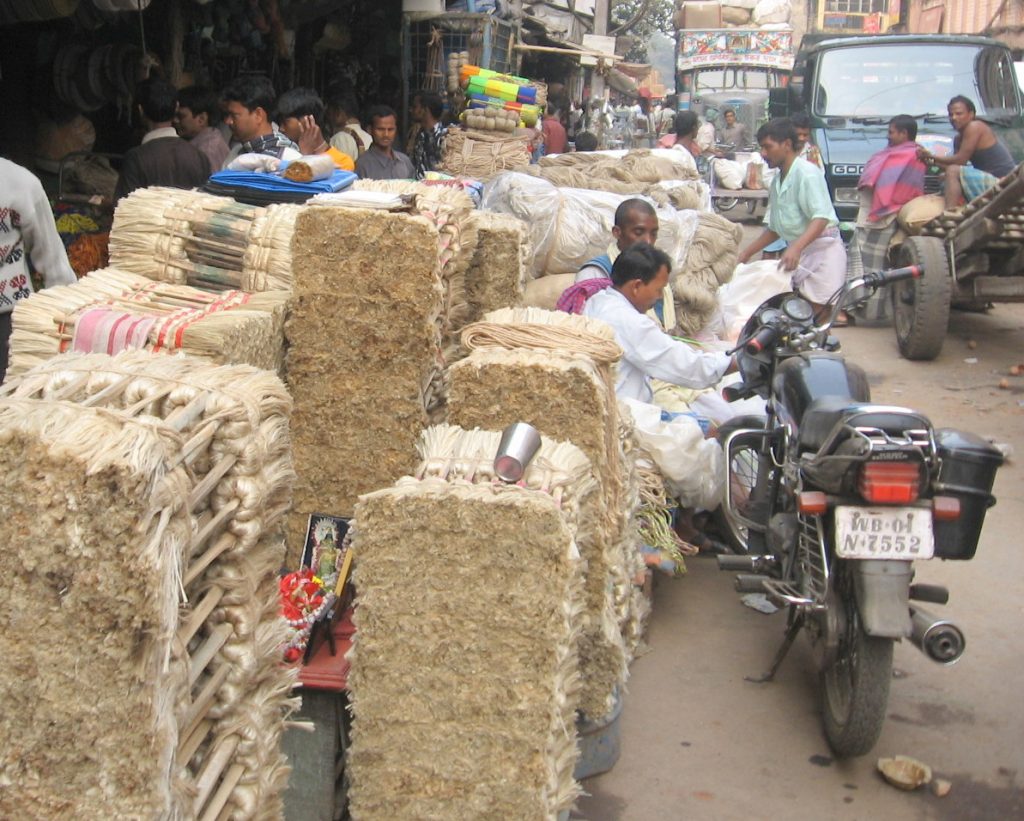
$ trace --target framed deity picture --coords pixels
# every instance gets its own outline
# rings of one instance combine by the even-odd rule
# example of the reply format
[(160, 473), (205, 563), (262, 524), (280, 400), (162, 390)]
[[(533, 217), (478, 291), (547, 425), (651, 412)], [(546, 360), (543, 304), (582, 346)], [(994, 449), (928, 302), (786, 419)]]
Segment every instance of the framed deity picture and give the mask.
[(323, 583), (326, 589), (338, 591), (343, 587), (351, 562), (349, 546), (346, 539), (349, 529), (349, 519), (325, 514), (313, 513), (309, 518), (301, 563), (303, 568), (309, 568)]

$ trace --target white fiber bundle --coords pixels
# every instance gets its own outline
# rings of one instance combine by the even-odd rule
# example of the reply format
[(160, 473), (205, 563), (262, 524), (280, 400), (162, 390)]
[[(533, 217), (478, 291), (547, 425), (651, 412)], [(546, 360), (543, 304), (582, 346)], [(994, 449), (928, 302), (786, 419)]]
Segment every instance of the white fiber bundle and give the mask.
[(281, 204), (263, 208), (241, 204), (230, 198), (171, 188), (151, 187), (136, 190), (121, 200), (115, 212), (110, 239), (110, 257), (112, 266), (156, 280), (191, 285), (212, 290), (239, 289), (248, 292), (291, 289), (291, 241), (295, 220), (302, 206)]
[(239, 819), (276, 815), (286, 768), (279, 742), (294, 676), (278, 663), (286, 631), (279, 614), (276, 578), (285, 553), (281, 533), (293, 478), (288, 427), (291, 400), (282, 383), (273, 374), (246, 366), (213, 367), (196, 358), (154, 357), (144, 352), (129, 352), (113, 358), (102, 355), (69, 355), (51, 360), (2, 388), (12, 398), (0, 401), (29, 403), (40, 409), (68, 407), (128, 426), (143, 424), (172, 443), (165, 461), (184, 477), (178, 490), (188, 518), (181, 563), (168, 583), (174, 595), (173, 619), (177, 632), (164, 676), (170, 681), (189, 679), (186, 685), (170, 691), (161, 677), (153, 679), (160, 702), (173, 717), (177, 742), (175, 783), (189, 793), (189, 806), (195, 814), (228, 812)]
[(69, 351), (114, 353), (141, 349), (162, 354), (181, 351), (219, 363), (244, 363), (271, 370), (280, 370), (283, 352), (283, 324), (287, 293), (280, 291), (250, 294), (239, 291), (225, 291), (214, 294), (188, 286), (157, 282), (130, 272), (109, 268), (97, 270), (70, 285), (47, 288), (18, 303), (14, 314), (9, 373), (15, 376), (52, 357)]

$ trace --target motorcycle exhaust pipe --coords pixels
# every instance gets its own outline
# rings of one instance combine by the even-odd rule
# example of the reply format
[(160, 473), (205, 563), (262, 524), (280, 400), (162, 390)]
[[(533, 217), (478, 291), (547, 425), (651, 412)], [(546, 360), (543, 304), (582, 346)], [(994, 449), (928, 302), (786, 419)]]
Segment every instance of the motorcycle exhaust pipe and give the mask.
[(963, 632), (951, 621), (937, 617), (919, 607), (911, 607), (910, 612), (912, 625), (911, 639), (920, 650), (932, 660), (945, 665), (953, 664), (963, 655), (966, 642)]

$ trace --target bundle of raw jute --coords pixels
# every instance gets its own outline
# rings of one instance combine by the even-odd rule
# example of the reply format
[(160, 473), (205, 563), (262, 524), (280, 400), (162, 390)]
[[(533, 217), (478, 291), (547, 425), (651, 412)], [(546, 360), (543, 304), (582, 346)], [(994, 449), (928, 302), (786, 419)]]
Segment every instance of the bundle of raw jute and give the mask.
[(679, 210), (700, 208), (702, 183), (696, 180), (679, 180), (672, 184), (661, 181), (651, 182), (640, 180), (630, 181), (611, 175), (605, 176), (591, 174), (591, 166), (553, 166), (531, 165), (521, 171), (530, 175), (540, 177), (557, 186), (602, 191), (630, 196), (644, 195), (660, 206), (672, 206)]
[(294, 508), (290, 517), (289, 564), (297, 567), (309, 515), (317, 512), (350, 517), (358, 495), (387, 486), (413, 469), (415, 444), (432, 411), (441, 406), (438, 387), (443, 371), (440, 319), (443, 307), (438, 227), (423, 216), (363, 209), (315, 207), (306, 208), (295, 225), (294, 251), (296, 277), (287, 326), (286, 378), (294, 400), (293, 433), (297, 479)]
[(290, 289), (292, 279), (291, 239), (300, 206), (281, 204), (264, 208), (241, 204), (229, 198), (178, 189), (151, 187), (137, 190), (120, 201), (115, 212), (110, 241), (110, 260), (114, 267), (161, 281), (191, 285), (212, 290), (237, 289), (247, 292)]
[(160, 282), (109, 267), (92, 273), (73, 284), (46, 289), (17, 304), (14, 312), (9, 374), (16, 375), (54, 356), (70, 351), (116, 353), (122, 350), (139, 349), (166, 354), (180, 351), (218, 363), (241, 363), (276, 371), (282, 366), (284, 313), (288, 295), (283, 290), (252, 294), (236, 291), (212, 293), (187, 286)]
[(450, 129), (446, 138), (444, 155), (438, 170), (454, 176), (462, 176), (485, 181), (502, 171), (524, 168), (530, 164), (529, 139), (524, 135), (500, 135), (494, 132), (458, 129)]
[(470, 311), (466, 289), (466, 275), (472, 263), (478, 242), (476, 222), (470, 218), (475, 212), (474, 202), (457, 181), (432, 183), (401, 181), (358, 180), (352, 187), (355, 191), (376, 191), (413, 196), (413, 211), (434, 223), (438, 230), (438, 253), (441, 265), (441, 276), (445, 294), (442, 316), (442, 335), (446, 349), (454, 348), (458, 331), (467, 323)]
[[(415, 477), (403, 478), (390, 488), (361, 497), (356, 509), (354, 549), (358, 557), (354, 579), (360, 594), (349, 684), (354, 717), (349, 758), (351, 811), (360, 819), (447, 818), (553, 819), (570, 808), (579, 790), (572, 776), (576, 757), (574, 715), (579, 682), (576, 647), (581, 620), (581, 561), (577, 546), (578, 527), (586, 524), (583, 510), (596, 490), (586, 457), (572, 445), (545, 440), (524, 478), (524, 486), (493, 484), (491, 465), (501, 434), (444, 427), (428, 429), (420, 444), (422, 461)], [(407, 538), (412, 527), (419, 538)]]
[(622, 154), (618, 152), (590, 152), (568, 153), (540, 158), (539, 165), (543, 168), (577, 168), (592, 176), (625, 181), (654, 183), (663, 180), (687, 180), (696, 179), (700, 176), (692, 166), (681, 161), (675, 152), (653, 149), (635, 149)]
[(463, 342), (470, 355), (450, 367), (449, 421), (462, 426), (503, 428), (516, 421), (526, 421), (548, 436), (573, 443), (585, 453), (593, 465), (600, 488), (594, 540), (581, 543), (588, 566), (585, 580), (587, 620), (579, 648), (583, 681), (579, 708), (590, 717), (602, 717), (613, 707), (615, 689), (626, 679), (628, 656), (621, 630), (629, 612), (637, 558), (623, 551), (637, 552), (629, 478), (619, 435), (619, 414), (615, 392), (615, 363), (621, 355), (608, 325), (579, 316), (537, 309), (509, 309), (492, 312), (463, 331)]
[(677, 330), (686, 335), (693, 335), (701, 331), (718, 308), (718, 288), (731, 279), (736, 266), (739, 244), (742, 238), (742, 226), (716, 214), (699, 213), (699, 222), (685, 257), (672, 277), (671, 286), (675, 299)]
[(476, 228), (477, 243), (471, 264), (466, 274), (466, 297), (469, 308), (466, 322), (475, 322), (488, 312), (499, 308), (521, 305), (530, 261), (530, 248), (525, 224), (516, 217), (488, 211), (473, 211), (468, 218), (469, 223)]
[[(287, 423), (291, 403), (282, 383), (270, 373), (244, 366), (214, 367), (200, 360), (129, 352), (116, 357), (70, 355), (52, 360), (0, 388), (0, 437), (9, 445), (22, 441), (37, 455), (30, 478), (8, 469), (8, 492), (22, 492), (33, 483), (62, 488), (59, 494), (40, 490), (38, 505), (49, 506), (6, 540), (14, 569), (4, 575), (15, 594), (40, 572), (28, 557), (45, 532), (57, 541), (46, 557), (66, 580), (64, 598), (25, 606), (24, 634), (10, 629), (0, 640), (8, 657), (37, 665), (38, 677), (62, 676), (69, 665), (85, 671), (73, 699), (58, 681), (38, 692), (56, 694), (49, 700), (34, 693), (32, 715), (60, 713), (45, 726), (67, 725), (72, 744), (55, 747), (24, 727), (5, 735), (19, 738), (21, 760), (38, 762), (39, 770), (12, 778), (16, 803), (45, 792), (40, 818), (65, 813), (79, 816), (266, 817), (281, 814), (280, 792), (287, 774), (279, 743), (293, 677), (277, 663), (285, 631), (277, 609), (276, 573), (284, 553), (280, 531), (292, 481)], [(72, 648), (66, 662), (52, 660), (53, 648), (30, 638), (47, 625), (70, 640), (57, 646)], [(1, 721), (21, 721), (21, 710), (8, 708), (9, 684), (0, 676)], [(132, 777), (109, 777), (118, 768), (130, 768)]]

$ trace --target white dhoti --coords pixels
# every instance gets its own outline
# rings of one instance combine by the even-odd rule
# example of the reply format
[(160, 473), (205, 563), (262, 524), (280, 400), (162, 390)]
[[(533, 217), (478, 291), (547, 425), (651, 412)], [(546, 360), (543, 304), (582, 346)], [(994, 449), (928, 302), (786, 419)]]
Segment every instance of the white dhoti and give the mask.
[(822, 235), (807, 246), (801, 255), (797, 267), (792, 274), (792, 286), (806, 299), (817, 304), (825, 304), (844, 284), (846, 279), (847, 263), (846, 251), (837, 228), (827, 228)]

